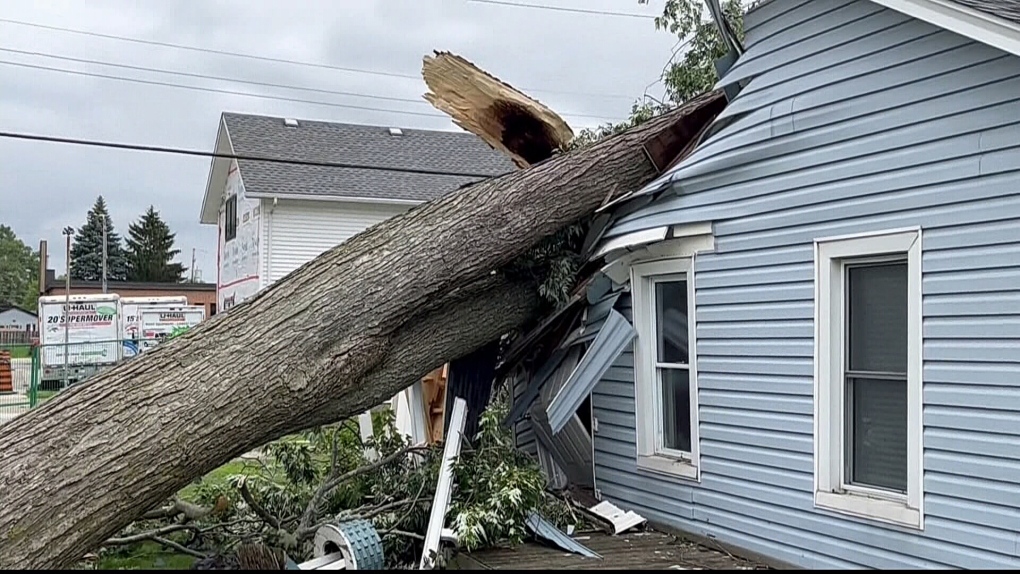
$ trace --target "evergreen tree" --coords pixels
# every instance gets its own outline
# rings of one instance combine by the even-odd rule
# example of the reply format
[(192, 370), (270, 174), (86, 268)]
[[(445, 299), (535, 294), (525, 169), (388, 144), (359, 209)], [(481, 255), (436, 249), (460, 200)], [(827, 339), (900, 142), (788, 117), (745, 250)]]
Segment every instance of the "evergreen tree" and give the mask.
[(128, 263), (121, 242), (121, 237), (114, 232), (113, 223), (108, 213), (104, 198), (100, 195), (87, 215), (86, 223), (77, 231), (71, 250), (71, 278), (75, 280), (98, 281), (102, 279), (103, 232), (104, 220), (107, 234), (107, 279), (111, 281), (121, 281), (127, 278)]
[(181, 251), (173, 248), (175, 235), (151, 205), (138, 222), (129, 225), (129, 234), (126, 239), (128, 264), (128, 278), (133, 281), (158, 282), (181, 282), (186, 269), (182, 264), (171, 262)]

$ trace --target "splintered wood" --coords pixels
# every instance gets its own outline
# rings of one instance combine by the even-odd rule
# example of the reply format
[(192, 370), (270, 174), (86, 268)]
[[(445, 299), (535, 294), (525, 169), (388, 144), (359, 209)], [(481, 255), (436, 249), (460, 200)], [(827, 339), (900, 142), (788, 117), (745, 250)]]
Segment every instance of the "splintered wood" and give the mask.
[(426, 375), (422, 380), (422, 393), (423, 403), (422, 407), (425, 411), (426, 434), (431, 445), (443, 441), (447, 381), (449, 364), (447, 364)]
[(422, 74), (430, 92), (423, 95), (434, 107), (450, 115), (454, 122), (466, 130), (477, 135), (494, 148), (508, 155), (518, 167), (527, 167), (548, 158), (554, 153), (564, 149), (574, 136), (571, 128), (560, 116), (541, 103), (484, 71), (463, 58), (448, 52), (436, 52), (434, 56), (424, 56)]

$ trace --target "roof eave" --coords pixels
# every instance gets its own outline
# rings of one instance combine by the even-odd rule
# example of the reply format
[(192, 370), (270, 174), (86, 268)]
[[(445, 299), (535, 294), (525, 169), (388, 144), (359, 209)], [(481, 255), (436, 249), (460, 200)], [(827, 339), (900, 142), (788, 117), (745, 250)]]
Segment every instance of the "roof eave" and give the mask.
[(941, 28), (961, 35), (1013, 55), (1020, 56), (1020, 24), (1015, 23), (948, 0), (871, 0), (878, 4)]
[[(217, 224), (221, 199), (225, 191), (229, 168), (232, 160), (227, 158), (214, 156), (211, 160), (204, 197), (201, 208), (199, 221), (203, 224)], [(234, 155), (232, 145), (224, 116), (221, 113), (214, 149), (214, 154), (227, 155)]]

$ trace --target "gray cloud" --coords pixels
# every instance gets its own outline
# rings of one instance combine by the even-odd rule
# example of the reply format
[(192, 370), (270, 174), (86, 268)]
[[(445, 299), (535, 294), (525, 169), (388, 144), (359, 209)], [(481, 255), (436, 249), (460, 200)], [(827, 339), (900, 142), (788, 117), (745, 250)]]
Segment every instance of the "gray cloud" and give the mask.
[[(47, 2), (6, 2), (3, 17), (102, 33), (294, 60), (417, 75), (422, 56), (438, 49), (456, 52), (563, 113), (574, 130), (625, 117), (631, 104), (658, 75), (674, 42), (668, 34), (655, 31), (651, 21), (471, 3), (460, 0), (291, 0), (284, 2), (221, 0), (216, 2), (117, 0), (92, 1), (62, 0)], [(46, 238), (51, 246), (50, 268), (64, 269), (62, 227), (81, 225), (97, 195), (104, 194), (120, 234), (151, 204), (159, 210), (177, 234), (182, 261), (189, 265), (193, 247), (205, 280), (216, 279), (216, 230), (197, 222), (209, 165), (208, 159), (0, 139), (0, 223), (9, 224), (30, 245)], [(0, 130), (70, 137), (211, 150), (220, 112), (233, 111), (334, 121), (435, 129), (456, 129), (447, 119), (324, 106), (143, 85), (0, 65)], [(0, 23), (0, 46), (148, 67), (323, 89), (419, 99), (425, 88), (423, 81), (268, 62), (91, 37)], [(118, 69), (0, 52), (0, 60), (192, 85), (354, 105), (432, 113), (436, 110), (425, 104), (346, 97)], [(547, 0), (558, 5), (655, 14), (662, 2), (645, 5), (617, 0)], [(597, 119), (567, 114), (597, 115)]]

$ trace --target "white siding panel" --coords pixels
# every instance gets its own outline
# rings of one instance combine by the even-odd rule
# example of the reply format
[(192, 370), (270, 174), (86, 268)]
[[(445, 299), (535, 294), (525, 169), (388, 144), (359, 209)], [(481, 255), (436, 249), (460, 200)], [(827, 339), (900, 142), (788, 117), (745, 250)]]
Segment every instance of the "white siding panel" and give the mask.
[(301, 201), (287, 200), (278, 202), (274, 209), (269, 201), (270, 220), (268, 232), (267, 268), (270, 283), (277, 281), (322, 253), (372, 226), (409, 209), (407, 205), (378, 205), (324, 201)]

